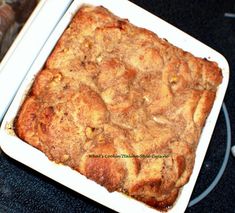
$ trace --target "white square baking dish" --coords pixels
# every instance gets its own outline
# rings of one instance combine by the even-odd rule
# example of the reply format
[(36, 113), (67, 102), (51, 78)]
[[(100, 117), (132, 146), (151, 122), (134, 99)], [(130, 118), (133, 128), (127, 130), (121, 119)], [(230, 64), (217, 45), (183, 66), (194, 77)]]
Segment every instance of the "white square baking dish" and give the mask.
[(77, 172), (66, 166), (56, 164), (52, 162), (41, 152), (16, 137), (12, 128), (12, 123), (25, 96), (32, 83), (37, 72), (43, 67), (44, 63), (52, 50), (57, 41), (69, 23), (75, 12), (84, 4), (90, 4), (95, 6), (102, 5), (121, 18), (128, 18), (130, 22), (137, 26), (146, 28), (156, 33), (159, 37), (167, 39), (171, 43), (200, 57), (217, 62), (222, 71), (223, 77), (222, 84), (219, 86), (213, 107), (206, 121), (196, 152), (196, 157), (193, 172), (188, 183), (182, 189), (173, 207), (167, 212), (182, 212), (186, 209), (209, 144), (223, 100), (228, 83), (229, 77), (229, 67), (225, 58), (221, 55), (212, 49), (178, 29), (146, 11), (130, 2), (126, 0), (113, 1), (105, 0), (78, 0), (73, 2), (60, 21), (49, 38), (44, 45), (38, 56), (34, 61), (25, 79), (19, 89), (2, 123), (0, 134), (0, 144), (2, 149), (7, 155), (41, 173), (66, 186), (81, 194), (86, 196), (118, 212), (158, 212), (158, 211), (146, 205), (127, 196), (117, 192), (110, 193), (103, 187), (81, 175)]

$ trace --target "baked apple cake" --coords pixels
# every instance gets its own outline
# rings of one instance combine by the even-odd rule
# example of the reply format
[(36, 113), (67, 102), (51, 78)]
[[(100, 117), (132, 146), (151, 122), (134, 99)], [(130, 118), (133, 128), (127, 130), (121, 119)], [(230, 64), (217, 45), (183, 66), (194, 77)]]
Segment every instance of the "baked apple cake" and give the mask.
[(155, 208), (163, 210), (173, 205), (182, 186), (188, 182), (194, 166), (195, 154), (200, 135), (206, 119), (212, 107), (218, 86), (222, 80), (221, 70), (216, 63), (197, 57), (171, 44), (150, 31), (133, 25), (128, 20), (119, 18), (103, 7), (98, 7), (83, 5), (78, 11), (50, 54), (42, 70), (38, 73), (30, 90), (22, 105), (14, 122), (15, 132), (21, 139), (45, 153), (50, 160), (69, 166), (85, 176), (103, 186), (109, 191), (118, 191), (126, 194)]

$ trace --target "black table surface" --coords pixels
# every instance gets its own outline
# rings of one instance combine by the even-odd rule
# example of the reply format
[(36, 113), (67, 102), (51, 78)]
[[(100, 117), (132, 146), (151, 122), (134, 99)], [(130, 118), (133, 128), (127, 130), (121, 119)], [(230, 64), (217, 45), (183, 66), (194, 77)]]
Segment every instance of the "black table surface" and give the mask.
[[(224, 102), (226, 105), (230, 116), (232, 132), (232, 140), (234, 137), (235, 95), (234, 75), (235, 65), (235, 18), (223, 16), (226, 13), (235, 13), (235, 0), (136, 0), (132, 0), (132, 2), (147, 10), (196, 38), (224, 55), (230, 66), (230, 81)], [(13, 213), (24, 212), (22, 213), (43, 212), (112, 212), (111, 210), (73, 191), (34, 171), (10, 158), (0, 151), (0, 212)], [(235, 158), (230, 154), (228, 163), (224, 173), (219, 182), (209, 195), (195, 205), (186, 209), (186, 212), (230, 212), (235, 213)], [(191, 198), (191, 200), (204, 191), (213, 180), (221, 167), (223, 161), (226, 148), (226, 128), (224, 114), (221, 112), (217, 123), (200, 173)], [(235, 145), (233, 140), (231, 145)]]

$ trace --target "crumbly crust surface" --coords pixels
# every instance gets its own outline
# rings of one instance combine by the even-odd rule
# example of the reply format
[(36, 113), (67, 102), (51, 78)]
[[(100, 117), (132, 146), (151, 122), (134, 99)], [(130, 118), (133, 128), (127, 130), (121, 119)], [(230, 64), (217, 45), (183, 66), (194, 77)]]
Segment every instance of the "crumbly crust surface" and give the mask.
[(117, 17), (102, 7), (82, 6), (74, 17), (70, 25), (65, 31), (48, 59), (44, 67), (36, 77), (32, 87), (19, 112), (14, 124), (17, 135), (22, 139), (45, 153), (49, 159), (69, 166), (105, 187), (110, 191), (120, 191), (158, 209), (165, 209), (173, 204), (177, 197), (180, 188), (188, 182), (194, 165), (195, 151), (206, 118), (214, 102), (217, 86), (221, 83), (222, 77), (221, 72), (216, 63), (199, 58), (174, 46), (148, 30), (134, 26), (126, 20)]

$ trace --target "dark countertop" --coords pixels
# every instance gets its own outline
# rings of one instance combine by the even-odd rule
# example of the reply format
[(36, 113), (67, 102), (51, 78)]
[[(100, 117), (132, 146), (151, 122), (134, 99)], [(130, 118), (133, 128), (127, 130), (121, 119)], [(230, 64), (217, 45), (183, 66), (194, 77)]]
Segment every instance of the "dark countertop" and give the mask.
[[(225, 12), (235, 13), (235, 0), (186, 0), (131, 0), (135, 3), (177, 27), (211, 47), (225, 56), (229, 63), (230, 67), (230, 80), (228, 89), (226, 94), (225, 101), (229, 114), (231, 122), (232, 134), (232, 140), (235, 135), (234, 127), (235, 121), (235, 91), (234, 71), (235, 69), (235, 18), (228, 18), (223, 16)], [(42, 175), (15, 161), (1, 153), (0, 156), (0, 212), (15, 213), (22, 212), (26, 213), (39, 212), (108, 212), (112, 211), (79, 194), (74, 192)], [(226, 169), (220, 181), (211, 193), (204, 199), (197, 204), (187, 209), (186, 212), (194, 213), (195, 212), (235, 212), (235, 158), (230, 155)], [(192, 199), (204, 191), (213, 180), (218, 172), (222, 164), (226, 147), (226, 128), (224, 116), (221, 111), (207, 154), (191, 198)], [(235, 145), (233, 139), (231, 145)]]

